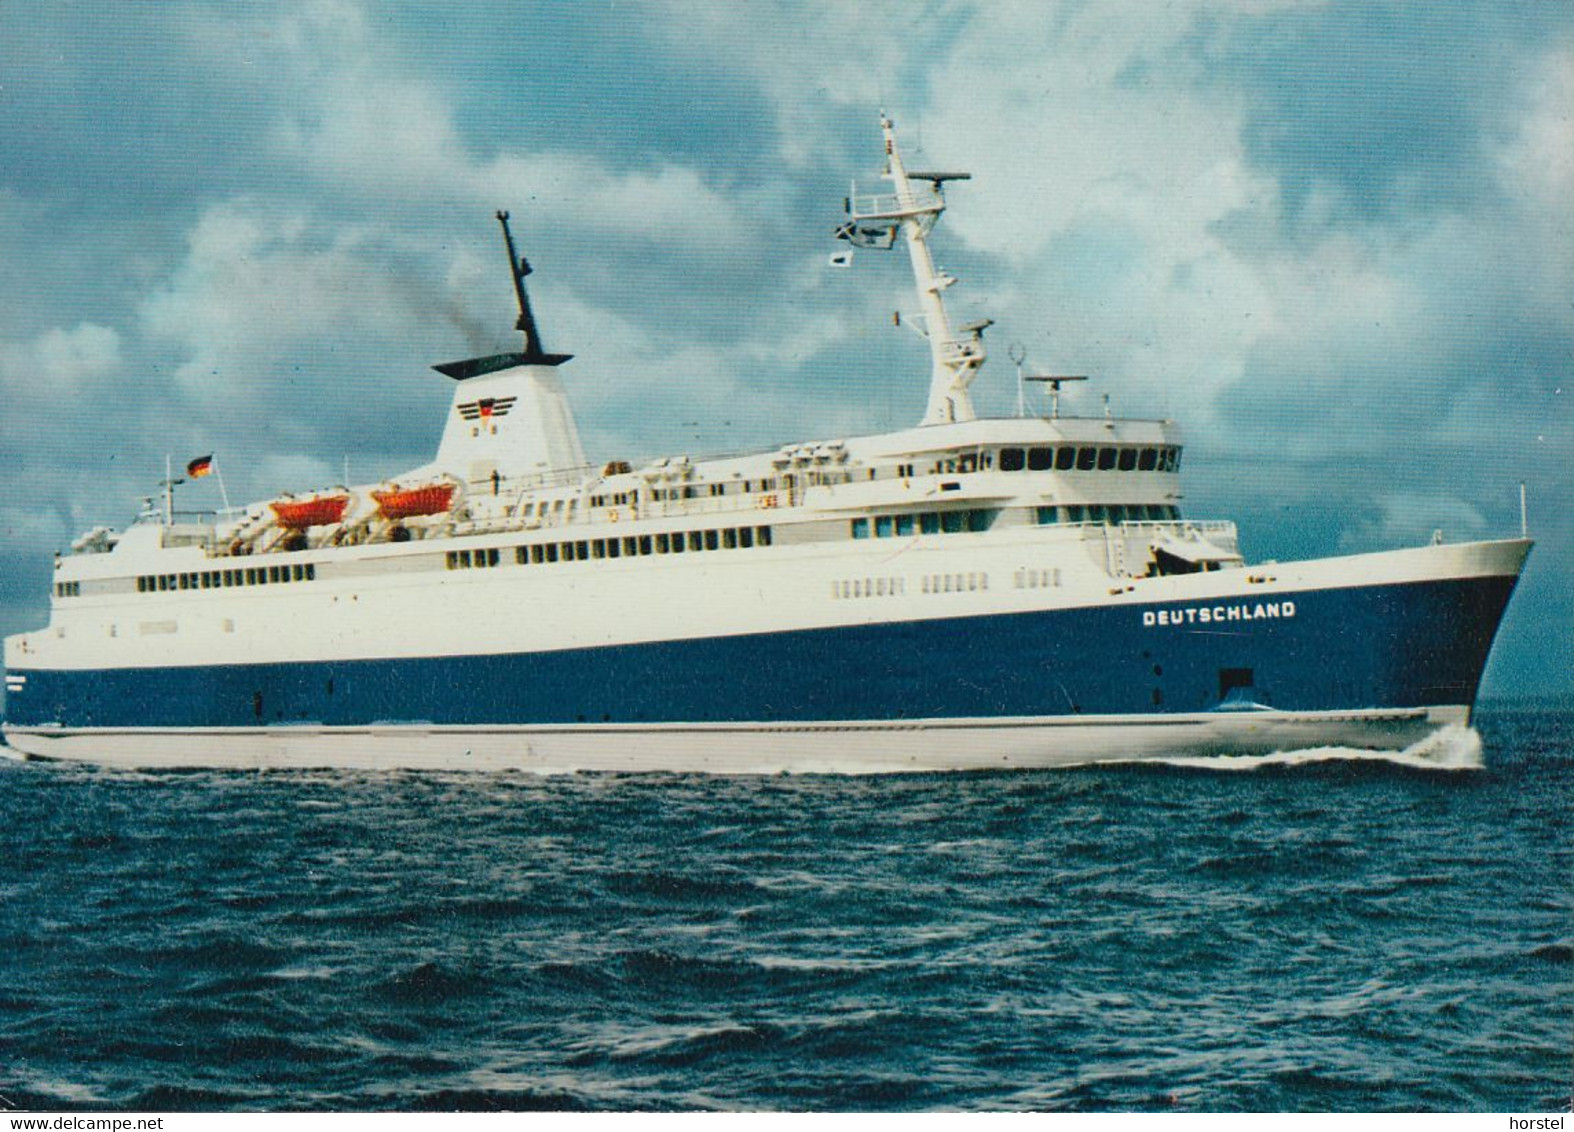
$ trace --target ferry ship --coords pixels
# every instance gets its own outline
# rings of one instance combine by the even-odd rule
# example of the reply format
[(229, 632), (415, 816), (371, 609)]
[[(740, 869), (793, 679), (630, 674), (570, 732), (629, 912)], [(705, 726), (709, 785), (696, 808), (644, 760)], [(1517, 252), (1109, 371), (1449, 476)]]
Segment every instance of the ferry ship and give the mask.
[(935, 266), (929, 244), (956, 173), (908, 171), (884, 114), (885, 183), (878, 194), (849, 196), (839, 235), (851, 249), (907, 251), (931, 363), (926, 412), (916, 427), (886, 434), (818, 440), (727, 458), (587, 462), (561, 376), (571, 359), (543, 345), (506, 213), (499, 213), (518, 305), (522, 350), (436, 366), (453, 391), (434, 461), (383, 484), (344, 485), (191, 518), (173, 510), (172, 486), (123, 533), (98, 527), (57, 558), (48, 626), (6, 639), (6, 743), (22, 756), (134, 766), (333, 767), (757, 773), (876, 772), (1021, 768), (1184, 755), (1253, 755), (1325, 745), (1398, 750), (1468, 718), (1496, 631), (1531, 544), (1525, 537), (1288, 562), (1247, 563), (1233, 523), (1180, 513), (1181, 437), (1172, 421), (1060, 415), (1058, 378), (1051, 378), (1045, 412), (989, 419), (976, 415), (969, 390), (985, 361), (984, 323), (955, 325), (944, 300), (955, 278)]

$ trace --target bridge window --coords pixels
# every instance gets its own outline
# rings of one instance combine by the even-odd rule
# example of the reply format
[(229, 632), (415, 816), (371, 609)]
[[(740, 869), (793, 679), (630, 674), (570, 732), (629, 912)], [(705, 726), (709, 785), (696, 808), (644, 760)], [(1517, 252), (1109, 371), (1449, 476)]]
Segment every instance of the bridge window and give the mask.
[(1097, 459), (1097, 449), (1092, 447), (1083, 447), (1077, 451), (1077, 470), (1085, 471), (1094, 470)]
[(1112, 470), (1116, 467), (1117, 457), (1117, 449), (1110, 447), (1099, 448), (1097, 470), (1105, 471)]
[(1069, 471), (1075, 466), (1077, 450), (1070, 446), (1058, 449), (1055, 453), (1055, 470), (1060, 471)]
[(1138, 454), (1138, 450), (1134, 448), (1120, 448), (1118, 455), (1118, 471), (1130, 471), (1135, 470)]
[(1025, 456), (1023, 448), (1002, 448), (999, 453), (999, 469), (1003, 472), (1013, 472), (1022, 470), (1025, 465)]
[(1141, 449), (1139, 455), (1138, 470), (1145, 471), (1151, 471), (1156, 467), (1157, 461), (1157, 451), (1152, 447)]
[(1028, 452), (1028, 470), (1033, 471), (1044, 471), (1051, 469), (1055, 455), (1055, 449), (1048, 447), (1033, 447)]

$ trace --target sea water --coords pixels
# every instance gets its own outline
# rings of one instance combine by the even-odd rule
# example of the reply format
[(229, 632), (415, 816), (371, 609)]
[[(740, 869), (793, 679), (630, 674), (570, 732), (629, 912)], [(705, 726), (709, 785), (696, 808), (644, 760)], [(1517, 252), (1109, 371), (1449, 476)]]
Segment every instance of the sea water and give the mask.
[(1388, 759), (1326, 749), (1249, 760), (880, 778), (198, 772), (138, 774), (56, 764), (0, 764), (0, 1109), (616, 1109), (1524, 1110), (1568, 1107), (1574, 1030), (1574, 713), (1501, 709), (1427, 747)]

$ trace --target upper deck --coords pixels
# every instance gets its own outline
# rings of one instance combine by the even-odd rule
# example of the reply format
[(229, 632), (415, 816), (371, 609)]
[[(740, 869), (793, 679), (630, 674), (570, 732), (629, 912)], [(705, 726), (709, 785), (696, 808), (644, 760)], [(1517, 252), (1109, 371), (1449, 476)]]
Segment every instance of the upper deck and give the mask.
[(952, 328), (942, 293), (957, 280), (934, 267), (927, 242), (945, 206), (943, 183), (961, 175), (905, 172), (890, 121), (882, 116), (890, 195), (883, 205), (859, 197), (839, 235), (862, 248), (894, 249), (903, 240), (912, 259), (921, 313), (916, 323), (929, 342), (932, 365), (928, 408), (918, 428), (706, 458), (677, 454), (635, 464), (619, 459), (587, 464), (560, 371), (571, 356), (545, 350), (524, 289), (529, 267), (517, 255), (505, 213), (500, 213), (525, 341), (523, 351), (434, 366), (455, 385), (435, 459), (389, 483), (333, 486), (176, 523), (170, 478), (162, 516), (148, 514), (123, 535), (99, 528), (56, 562), (55, 599), (315, 581), (320, 571), (364, 574), (443, 564), (446, 569), (493, 565), (514, 554), (519, 562), (572, 561), (894, 537), (1077, 526), (1125, 528), (1130, 550), (1105, 556), (1116, 574), (1162, 565), (1161, 544), (1209, 536), (1188, 562), (1216, 566), (1234, 553), (1233, 526), (1182, 524), (1179, 507), (1180, 437), (1168, 420), (1060, 416), (1057, 386), (1049, 416), (976, 417), (968, 389), (985, 360), (982, 322)]

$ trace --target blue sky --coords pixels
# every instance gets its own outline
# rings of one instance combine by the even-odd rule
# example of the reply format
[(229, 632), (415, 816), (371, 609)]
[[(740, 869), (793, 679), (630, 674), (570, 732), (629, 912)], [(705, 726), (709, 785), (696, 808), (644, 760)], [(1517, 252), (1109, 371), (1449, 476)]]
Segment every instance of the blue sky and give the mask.
[(1016, 400), (1006, 345), (1020, 342), (1033, 368), (1094, 374), (1081, 409), (1176, 417), (1187, 431), (1187, 511), (1239, 520), (1249, 555), (1283, 558), (1516, 532), (1522, 478), (1538, 543), (1488, 676), (1492, 693), (1574, 691), (1574, 421), (1569, 384), (1574, 363), (1574, 10), (1564, 3), (1325, 3), (1240, 0), (978, 3), (160, 3), (8, 2), (0, 13), (0, 343), (0, 447), (12, 484), (0, 499), (0, 632), (42, 621), (51, 552), (96, 523), (125, 525), (165, 461), (216, 452), (237, 500), (339, 481), (387, 476), (431, 457), (449, 388), (425, 365), (510, 346), (511, 298), (491, 211), (512, 209), (547, 346), (578, 355), (564, 372), (592, 458), (707, 452), (908, 426), (922, 414), (928, 374), (923, 345), (889, 318), (910, 300), (902, 261), (863, 254), (852, 272), (829, 269), (830, 237), (850, 177), (872, 180), (879, 163), (876, 111), (890, 110), (916, 166), (968, 169), (936, 245), (960, 312), (991, 315), (995, 356), (976, 389), (985, 410), (1008, 413)]

